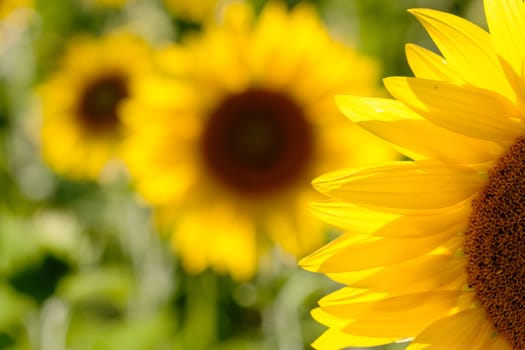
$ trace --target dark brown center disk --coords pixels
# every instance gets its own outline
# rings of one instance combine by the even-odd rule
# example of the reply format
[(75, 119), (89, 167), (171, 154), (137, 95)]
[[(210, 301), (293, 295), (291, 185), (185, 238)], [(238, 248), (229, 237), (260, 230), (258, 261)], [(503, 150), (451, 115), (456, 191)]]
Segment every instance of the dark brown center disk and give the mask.
[(78, 105), (78, 114), (80, 121), (89, 132), (98, 132), (113, 131), (119, 125), (118, 111), (118, 107), (121, 101), (129, 96), (127, 80), (124, 76), (116, 74), (103, 76), (87, 85)]
[(312, 155), (313, 145), (313, 138), (311, 126), (305, 117), (301, 108), (286, 95), (261, 89), (250, 89), (239, 94), (227, 96), (222, 102), (209, 116), (203, 134), (201, 143), (204, 160), (213, 175), (232, 190), (246, 196), (263, 195), (279, 189), (297, 180), (306, 168)]
[(498, 161), (490, 172), (488, 180), (473, 203), (473, 209), (465, 237), (465, 251), (468, 257), (467, 270), (468, 282), (474, 289), (479, 302), (485, 310), (496, 331), (502, 335), (514, 349), (525, 349), (525, 137), (520, 137)]

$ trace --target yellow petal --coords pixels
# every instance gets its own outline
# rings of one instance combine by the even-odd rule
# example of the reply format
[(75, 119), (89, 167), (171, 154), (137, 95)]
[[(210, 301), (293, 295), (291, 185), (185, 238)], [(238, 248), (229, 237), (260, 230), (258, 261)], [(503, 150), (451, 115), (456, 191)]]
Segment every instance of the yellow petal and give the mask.
[(241, 35), (247, 31), (248, 31), (254, 19), (254, 9), (250, 6), (242, 2), (237, 3), (232, 3), (224, 7), (224, 12), (222, 20), (223, 26)]
[[(142, 76), (142, 77), (135, 79), (132, 86), (133, 94), (140, 97), (140, 103), (154, 106), (160, 110), (171, 110), (171, 111), (190, 106), (195, 103), (195, 92), (188, 86), (178, 81), (169, 80), (164, 77)], [(144, 118), (142, 118), (142, 122), (144, 122)]]
[(465, 260), (451, 255), (439, 254), (441, 255), (427, 255), (398, 264), (386, 267), (351, 284), (351, 287), (367, 289), (376, 292), (384, 292), (390, 295), (398, 295), (430, 291), (445, 290), (460, 290), (466, 283), (464, 276)]
[[(356, 303), (366, 306), (367, 305), (363, 303), (373, 302), (381, 300), (385, 297), (385, 293), (379, 293), (371, 292), (366, 290), (353, 288), (349, 287), (344, 287), (329, 294), (325, 296), (319, 300), (319, 305), (324, 308), (333, 306), (336, 307), (343, 303), (347, 304), (351, 302)], [(336, 316), (343, 320), (345, 317)]]
[(464, 81), (460, 75), (454, 71), (443, 57), (425, 48), (412, 44), (407, 44), (405, 50), (408, 63), (415, 76), (421, 78), (435, 80), (440, 80), (459, 83), (463, 83)]
[(257, 248), (255, 230), (252, 223), (249, 218), (236, 215), (231, 215), (220, 213), (221, 219), (216, 221), (218, 225), (214, 225), (213, 235), (216, 236), (211, 240), (213, 248), (210, 251), (210, 265), (219, 271), (225, 271), (232, 275), (233, 279), (237, 281), (245, 281), (251, 278), (256, 270), (258, 253)]
[(487, 0), (484, 4), (487, 21), (494, 44), (499, 56), (501, 66), (516, 94), (517, 98), (517, 103), (521, 111), (525, 114), (525, 83), (523, 80), (524, 72), (525, 40), (525, 10), (522, 0), (497, 1)]
[(347, 237), (343, 236), (339, 239), (332, 242), (315, 253), (305, 258), (301, 262), (301, 266), (309, 270), (326, 273), (342, 273), (385, 266), (402, 262), (417, 257), (422, 256), (436, 249), (457, 233), (456, 227), (452, 227), (451, 229), (429, 237), (406, 239), (390, 239), (386, 238), (377, 240), (356, 242), (348, 241)]
[(514, 94), (500, 66), (490, 35), (479, 27), (466, 20), (451, 14), (429, 9), (413, 9), (408, 11), (415, 15), (425, 28), (443, 55), (453, 71), (461, 75), (464, 81), (470, 84), (496, 92), (502, 96), (510, 97)]
[[(252, 223), (246, 218), (235, 213), (231, 207), (222, 203), (212, 203), (206, 210), (202, 209), (184, 213), (180, 218), (177, 228), (174, 233), (172, 242), (174, 249), (178, 251), (186, 270), (192, 273), (200, 272), (210, 266), (216, 271), (231, 274), (234, 279), (240, 281), (249, 279), (255, 273), (257, 258), (255, 235)], [(210, 232), (210, 227), (214, 228)], [(195, 249), (198, 245), (200, 249)]]
[(313, 184), (321, 192), (340, 200), (374, 208), (391, 209), (435, 209), (448, 207), (467, 199), (479, 190), (485, 181), (473, 169), (462, 166), (424, 160), (415, 162), (392, 162), (385, 165), (373, 167), (347, 174), (336, 173), (324, 175), (314, 180)]
[(504, 61), (508, 62), (517, 74), (521, 76), (523, 64), (523, 59), (525, 56), (525, 7), (522, 0), (508, 0), (504, 1), (496, 0), (484, 0), (485, 13), (489, 29), (496, 49)]
[(336, 102), (342, 112), (349, 118), (365, 129), (393, 144), (402, 153), (413, 159), (430, 158), (441, 160), (448, 162), (473, 163), (490, 161), (501, 155), (503, 149), (495, 143), (464, 136), (440, 127), (423, 118), (398, 101), (390, 99), (361, 97), (355, 96), (336, 96)]
[(523, 124), (519, 121), (520, 116), (519, 111), (505, 99), (500, 96), (485, 90), (469, 86), (459, 86), (451, 83), (417, 78), (394, 77), (385, 79), (384, 83), (389, 92), (396, 98), (428, 120), (440, 126), (464, 135), (485, 140), (500, 142), (508, 142), (513, 140), (524, 132)]
[(330, 258), (333, 254), (337, 254), (340, 249), (344, 249), (356, 243), (361, 243), (377, 241), (380, 239), (376, 238), (373, 238), (368, 235), (350, 234), (347, 233), (340, 236), (335, 239), (311, 254), (303, 258), (299, 261), (299, 265), (303, 268), (312, 271), (318, 271), (320, 265)]
[(381, 271), (382, 267), (367, 269), (365, 270), (353, 271), (341, 273), (328, 273), (327, 276), (334, 281), (341, 284), (346, 285), (351, 285), (356, 282), (366, 277), (371, 275), (376, 272)]
[(276, 48), (279, 44), (277, 39), (287, 25), (286, 11), (281, 4), (273, 3), (269, 6), (265, 6), (264, 10), (260, 15), (259, 19), (253, 30), (253, 38), (249, 47), (249, 58), (248, 62), (250, 66), (250, 70), (256, 78), (272, 80), (273, 77), (267, 75), (268, 67), (272, 67)]
[(380, 212), (343, 202), (333, 201), (326, 201), (311, 204), (312, 212), (320, 219), (327, 223), (350, 232), (359, 233), (371, 234), (392, 220), (398, 217), (398, 215)]
[(482, 309), (479, 308), (475, 309), (470, 309), (438, 320), (421, 332), (406, 350), (457, 350), (472, 349), (495, 350), (511, 350), (510, 346), (498, 342), (500, 347), (495, 348), (492, 339), (498, 337), (493, 330)]
[(369, 347), (392, 343), (398, 339), (393, 338), (377, 337), (366, 337), (353, 335), (339, 330), (346, 325), (347, 321), (338, 319), (325, 312), (320, 308), (312, 310), (312, 317), (321, 324), (329, 325), (330, 329), (325, 332), (318, 338), (315, 341), (312, 345), (313, 348), (318, 349), (325, 349), (327, 350), (340, 349), (348, 347), (361, 347), (365, 346)]
[(468, 217), (471, 212), (471, 207), (470, 203), (462, 203), (453, 207), (449, 210), (430, 215), (418, 215), (402, 216), (389, 222), (373, 233), (373, 236), (388, 238), (395, 238), (400, 239), (425, 237), (453, 230), (458, 232), (463, 230), (468, 221)]
[(182, 163), (150, 174), (147, 181), (137, 181), (136, 185), (140, 193), (153, 205), (158, 205), (176, 201), (177, 203), (181, 198), (196, 181), (199, 177), (198, 169), (192, 163)]
[(430, 292), (414, 293), (400, 296), (388, 297), (375, 301), (354, 302), (350, 300), (346, 303), (341, 303), (328, 306), (320, 306), (324, 311), (335, 317), (346, 319), (350, 322), (343, 330), (348, 333), (363, 336), (373, 336), (390, 337), (399, 339), (413, 336), (421, 331), (429, 324), (448, 314), (455, 306), (461, 292), (455, 291), (436, 291)]

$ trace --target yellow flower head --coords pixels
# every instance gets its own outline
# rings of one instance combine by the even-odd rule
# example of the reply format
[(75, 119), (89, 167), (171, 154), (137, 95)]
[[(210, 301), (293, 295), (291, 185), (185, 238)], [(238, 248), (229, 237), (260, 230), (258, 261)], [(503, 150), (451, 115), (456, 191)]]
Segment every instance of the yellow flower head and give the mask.
[(240, 4), (226, 11), (224, 23), (206, 29), (202, 36), (194, 37), (182, 47), (175, 46), (165, 49), (158, 58), (165, 74), (144, 77), (136, 86), (136, 96), (125, 108), (125, 119), (130, 131), (126, 157), (140, 193), (155, 209), (161, 224), (172, 224), (172, 242), (188, 272), (198, 272), (210, 266), (218, 271), (230, 273), (234, 278), (243, 279), (253, 276), (264, 248), (276, 242), (286, 251), (298, 256), (319, 247), (324, 238), (319, 223), (310, 215), (307, 203), (315, 198), (310, 183), (312, 178), (341, 162), (353, 164), (370, 159), (383, 159), (394, 154), (390, 149), (356, 127), (347, 124), (336, 108), (333, 98), (335, 92), (374, 93), (376, 70), (374, 62), (331, 40), (312, 8), (302, 5), (289, 13), (284, 5), (272, 3), (264, 9), (258, 20), (253, 20), (250, 7)]
[(525, 349), (525, 161), (525, 73), (523, 66), (525, 55), (525, 6), (522, 0), (486, 0), (484, 4), (490, 34), (470, 22), (453, 15), (427, 9), (414, 9), (410, 11), (423, 25), (440, 51), (440, 55), (414, 45), (407, 45), (406, 54), (415, 77), (393, 77), (385, 80), (386, 87), (396, 100), (345, 96), (337, 97), (338, 105), (347, 116), (365, 129), (385, 139), (414, 161), (394, 162), (324, 175), (315, 181), (315, 186), (332, 199), (316, 206), (321, 217), (347, 230), (346, 234), (301, 261), (304, 268), (326, 274), (347, 286), (322, 299), (313, 317), (330, 327), (313, 345), (320, 349), (379, 345), (406, 338), (415, 338), (408, 349), (482, 349), (486, 350)]
[(78, 37), (71, 41), (66, 49), (60, 68), (41, 88), (43, 111), (43, 120), (41, 132), (43, 156), (56, 172), (78, 179), (96, 179), (104, 168), (112, 160), (118, 157), (121, 134), (120, 107), (129, 94), (130, 82), (135, 75), (147, 69), (148, 50), (143, 41), (133, 35), (120, 33), (99, 39), (88, 37)]

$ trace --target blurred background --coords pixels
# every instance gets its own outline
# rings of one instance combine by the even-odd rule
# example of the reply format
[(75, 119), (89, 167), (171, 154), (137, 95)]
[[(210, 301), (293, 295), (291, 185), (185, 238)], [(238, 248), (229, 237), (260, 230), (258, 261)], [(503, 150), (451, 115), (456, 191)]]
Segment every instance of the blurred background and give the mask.
[[(84, 350), (93, 349), (144, 349), (289, 350), (310, 349), (309, 344), (325, 330), (310, 317), (310, 311), (321, 297), (338, 287), (324, 276), (303, 271), (291, 260), (275, 253), (270, 264), (247, 280), (238, 281), (227, 275), (208, 270), (198, 273), (187, 273), (151, 220), (151, 209), (137, 195), (131, 182), (127, 178), (79, 180), (55, 173), (42, 158), (39, 134), (42, 121), (42, 101), (37, 89), (58, 70), (61, 56), (69, 39), (80, 33), (101, 36), (115, 28), (126, 26), (153, 46), (168, 42), (182, 42), (187, 35), (197, 35), (208, 22), (214, 21), (226, 3), (221, 1), (97, 0), (2, 0), (0, 7), (0, 349)], [(395, 75), (411, 75), (404, 56), (404, 45), (409, 42), (434, 49), (422, 27), (405, 11), (410, 8), (424, 7), (442, 10), (460, 15), (484, 27), (481, 1), (441, 0), (312, 0), (311, 3), (335, 39), (379, 61), (380, 77)], [(256, 14), (267, 4), (264, 0), (252, 0)], [(383, 346), (377, 349), (405, 349), (406, 343)], [(327, 232), (326, 241), (338, 234), (332, 230)], [(287, 0), (286, 4), (292, 9), (299, 1)]]

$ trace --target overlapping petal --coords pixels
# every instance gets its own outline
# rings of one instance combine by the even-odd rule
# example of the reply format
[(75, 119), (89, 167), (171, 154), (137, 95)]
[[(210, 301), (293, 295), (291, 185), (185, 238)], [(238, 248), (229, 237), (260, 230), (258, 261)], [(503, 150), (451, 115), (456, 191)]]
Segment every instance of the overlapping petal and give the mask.
[(504, 1), (492, 0), (485, 0), (484, 3), (486, 18), (494, 46), (503, 61), (507, 62), (518, 75), (522, 77), (525, 52), (525, 6), (522, 0), (508, 0)]
[(481, 140), (459, 134), (437, 126), (414, 112), (398, 101), (390, 99), (352, 96), (337, 96), (336, 102), (342, 112), (349, 118), (360, 126), (398, 147), (399, 151), (413, 159), (431, 158), (449, 162), (468, 163), (473, 163), (490, 161), (498, 157), (502, 152), (501, 147), (495, 143)]
[[(415, 258), (433, 251), (448, 240), (454, 235), (458, 233), (456, 227), (451, 227), (449, 230), (427, 237), (407, 239), (403, 240), (386, 238), (378, 239), (365, 239), (358, 241), (351, 239), (346, 235), (332, 242), (312, 255), (302, 259), (301, 266), (306, 269), (326, 273), (338, 273), (368, 269), (399, 263)], [(353, 234), (353, 239), (357, 236)]]
[(506, 99), (487, 90), (469, 86), (461, 86), (448, 82), (414, 78), (393, 77), (385, 79), (384, 83), (389, 92), (397, 99), (430, 121), (442, 127), (463, 135), (484, 140), (505, 143), (514, 139), (525, 132), (518, 109)]
[(385, 213), (373, 210), (344, 202), (334, 201), (325, 201), (311, 204), (312, 212), (319, 218), (329, 224), (350, 232), (365, 234), (371, 234), (378, 230), (378, 229), (399, 216), (395, 214)]
[(332, 316), (348, 320), (348, 324), (343, 330), (348, 333), (360, 336), (369, 336), (390, 337), (400, 339), (408, 337), (412, 334), (416, 334), (423, 330), (426, 326), (447, 315), (456, 304), (461, 291), (432, 291), (430, 292), (413, 293), (399, 296), (378, 295), (369, 300), (368, 294), (359, 295), (355, 300), (351, 298), (346, 301), (342, 301), (332, 305), (323, 305), (323, 300), (320, 301), (320, 306), (323, 311), (328, 313)]
[(392, 343), (398, 339), (387, 337), (373, 337), (359, 336), (347, 333), (342, 330), (348, 322), (332, 316), (321, 309), (317, 308), (312, 311), (312, 315), (319, 323), (334, 325), (333, 327), (329, 329), (318, 338), (311, 345), (316, 349), (337, 349), (347, 347), (377, 346)]
[(449, 254), (435, 254), (425, 255), (399, 264), (387, 266), (382, 269), (363, 278), (350, 285), (355, 288), (360, 288), (397, 295), (436, 290), (455, 290), (462, 289), (466, 284), (464, 277), (464, 260), (451, 253)]
[(468, 84), (496, 92), (502, 96), (511, 99), (514, 94), (500, 66), (493, 43), (489, 34), (472, 23), (455, 15), (428, 9), (413, 9), (409, 10), (423, 25), (446, 60), (448, 65)]
[(468, 198), (478, 191), (484, 181), (477, 171), (469, 167), (444, 163), (430, 160), (424, 160), (415, 162), (396, 162), (376, 167), (372, 167), (347, 174), (338, 173), (321, 176), (314, 181), (314, 186), (321, 192), (341, 200), (394, 212), (398, 209), (434, 209), (443, 208), (454, 205)]
[[(422, 331), (408, 348), (408, 350), (454, 350), (473, 349), (496, 350), (508, 350), (512, 349), (508, 345), (501, 341), (501, 337), (499, 337), (494, 333), (490, 324), (487, 320), (483, 310), (477, 308), (465, 310), (456, 314), (440, 319)], [(498, 342), (494, 340), (500, 338)]]
[(465, 83), (462, 77), (456, 72), (453, 69), (443, 57), (425, 48), (412, 44), (407, 44), (405, 50), (408, 63), (412, 71), (416, 77), (433, 80), (439, 80), (460, 83)]

